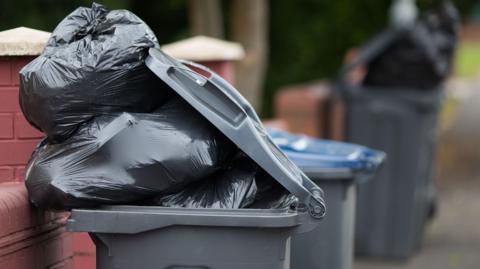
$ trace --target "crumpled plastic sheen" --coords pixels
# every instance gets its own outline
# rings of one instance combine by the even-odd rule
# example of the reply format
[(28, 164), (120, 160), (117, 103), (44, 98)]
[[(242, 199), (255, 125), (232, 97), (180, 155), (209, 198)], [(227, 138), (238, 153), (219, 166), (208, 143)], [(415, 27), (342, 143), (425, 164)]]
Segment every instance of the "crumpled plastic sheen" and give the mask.
[(236, 158), (226, 167), (213, 175), (202, 180), (189, 185), (179, 192), (174, 194), (158, 197), (155, 204), (168, 207), (203, 208), (220, 208), (233, 209), (244, 208), (250, 205), (254, 202), (257, 192), (256, 177), (260, 168), (252, 161), (246, 157), (242, 159)]
[(151, 112), (164, 102), (171, 92), (144, 64), (149, 48), (158, 46), (157, 38), (148, 26), (139, 18), (131, 12), (124, 10), (109, 11), (101, 5), (94, 3), (91, 8), (82, 7), (78, 8), (61, 21), (50, 37), (42, 54), (24, 67), (20, 72), (20, 103), (22, 111), (29, 123), (46, 134), (50, 142), (60, 142), (71, 136), (80, 125), (98, 115), (114, 112)]
[(212, 176), (200, 181), (192, 183), (179, 192), (169, 195), (156, 197), (153, 201), (153, 204), (167, 207), (188, 208), (210, 208), (221, 209), (258, 208), (295, 208), (298, 203), (298, 199), (287, 191), (270, 176), (242, 152), (233, 157), (225, 168), (217, 172)]
[(97, 117), (79, 129), (73, 136), (61, 143), (51, 144), (44, 140), (34, 152), (26, 171), (26, 184), (31, 201), (40, 208), (65, 209), (112, 204), (134, 204), (161, 194), (165, 195), (180, 191), (189, 183), (208, 178), (224, 167), (224, 163), (236, 148), (229, 140), (184, 101), (178, 97), (173, 99), (152, 113), (119, 113)]

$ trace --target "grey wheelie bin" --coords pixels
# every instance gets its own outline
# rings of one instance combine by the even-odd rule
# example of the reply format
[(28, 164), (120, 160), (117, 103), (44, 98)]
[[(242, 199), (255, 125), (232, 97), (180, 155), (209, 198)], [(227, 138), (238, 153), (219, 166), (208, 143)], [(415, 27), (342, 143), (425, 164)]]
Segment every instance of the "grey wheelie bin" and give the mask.
[(96, 246), (97, 269), (118, 268), (156, 268), (169, 269), (204, 268), (221, 269), (225, 268), (240, 269), (246, 268), (263, 269), (290, 269), (290, 236), (297, 232), (301, 232), (302, 226), (311, 225), (308, 214), (290, 210), (248, 209), (231, 210), (187, 209), (180, 209), (157, 207), (122, 206), (113, 206), (97, 209), (73, 209), (68, 225), (69, 231), (84, 231), (89, 232)]
[(291, 261), (292, 269), (312, 268), (347, 269), (352, 269), (354, 250), (354, 226), (357, 185), (363, 183), (375, 174), (385, 158), (385, 154), (362, 146), (325, 140), (314, 139), (278, 131), (270, 130), (271, 136), (286, 155), (295, 163), (325, 192), (326, 202), (329, 207), (329, 213), (325, 218), (316, 228), (309, 232), (295, 235), (292, 240)]
[(119, 268), (192, 269), (245, 269), (290, 269), (290, 239), (292, 234), (305, 232), (314, 228), (325, 214), (326, 210), (322, 190), (311, 181), (295, 164), (290, 161), (272, 141), (252, 108), (238, 92), (220, 77), (202, 66), (192, 63), (180, 62), (166, 55), (157, 49), (151, 49), (146, 64), (152, 71), (242, 150), (247, 155), (284, 187), (298, 198), (298, 204), (295, 208), (275, 209), (240, 209), (236, 210), (216, 209), (197, 209), (133, 206), (112, 206), (93, 209), (73, 209), (67, 227), (71, 231), (89, 232), (97, 247), (97, 267), (101, 269)]
[(358, 187), (356, 231), (356, 253), (360, 255), (391, 258), (408, 258), (420, 246), (426, 221), (433, 205), (431, 190), (433, 183), (434, 160), (437, 137), (437, 117), (441, 101), (442, 91), (420, 92), (414, 92), (407, 90), (392, 92), (388, 92), (381, 90), (362, 88), (349, 93), (347, 99), (348, 106), (347, 127), (348, 141), (365, 145), (385, 151), (388, 155), (388, 159), (383, 168), (372, 180)]
[[(443, 80), (448, 73), (449, 63), (455, 41), (455, 31), (449, 28), (455, 21), (446, 21), (446, 33), (439, 29), (434, 29), (437, 39), (433, 38), (431, 32), (422, 32), (421, 24), (415, 24), (414, 28), (390, 30), (379, 35), (361, 49), (357, 61), (343, 69), (336, 88), (343, 96), (346, 103), (346, 119), (347, 141), (360, 144), (387, 152), (388, 159), (383, 168), (372, 180), (358, 187), (356, 231), (356, 253), (363, 256), (386, 258), (403, 259), (410, 257), (421, 244), (425, 225), (434, 207), (433, 180), (435, 150), (437, 142), (437, 120), (444, 93)], [(347, 79), (349, 72), (359, 66), (367, 66), (367, 73), (362, 83), (353, 83)], [(447, 4), (440, 20), (455, 19)], [(404, 42), (406, 36), (409, 43)], [(441, 43), (438, 36), (443, 38)]]

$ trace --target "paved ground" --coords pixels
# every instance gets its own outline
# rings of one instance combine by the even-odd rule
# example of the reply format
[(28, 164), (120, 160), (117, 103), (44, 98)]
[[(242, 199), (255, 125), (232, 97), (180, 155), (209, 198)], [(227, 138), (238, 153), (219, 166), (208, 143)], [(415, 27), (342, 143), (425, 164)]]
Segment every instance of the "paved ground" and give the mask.
[(480, 176), (466, 180), (458, 180), (450, 179), (439, 182), (440, 193), (439, 210), (437, 217), (428, 227), (423, 247), (419, 253), (406, 263), (397, 263), (376, 261), (356, 260), (355, 269), (480, 269)]

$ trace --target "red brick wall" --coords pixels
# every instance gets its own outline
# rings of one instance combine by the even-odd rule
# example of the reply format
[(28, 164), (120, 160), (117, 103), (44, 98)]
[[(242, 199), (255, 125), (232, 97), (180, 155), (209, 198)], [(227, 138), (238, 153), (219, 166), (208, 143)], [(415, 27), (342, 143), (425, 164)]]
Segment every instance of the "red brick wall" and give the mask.
[(27, 63), (32, 60), (32, 57), (2, 57), (0, 60), (0, 182), (23, 181), (24, 167), (30, 156), (32, 151), (43, 134), (31, 127), (27, 122), (20, 111), (18, 93), (19, 78), (18, 73), (21, 68)]
[[(0, 183), (7, 182), (22, 182), (24, 178), (24, 168), (33, 150), (43, 135), (38, 131), (29, 125), (20, 110), (19, 103), (19, 70), (26, 64), (31, 61), (34, 57), (0, 57)], [(7, 237), (9, 242), (5, 243), (0, 237), (0, 268), (70, 268), (83, 269), (95, 269), (95, 257), (94, 246), (87, 234), (78, 234), (72, 235), (64, 231), (63, 227), (57, 229), (54, 234), (43, 240), (41, 245), (32, 243), (25, 249), (2, 255), (4, 244), (10, 244), (11, 238)], [(25, 189), (13, 191), (9, 184), (0, 184), (0, 197), (6, 190), (13, 197), (21, 197), (21, 206), (15, 207), (15, 211), (11, 207), (3, 208), (0, 200), (0, 221), (4, 221), (9, 223), (26, 222), (36, 229), (43, 225), (38, 222), (31, 222), (31, 209), (29, 208)], [(0, 226), (0, 235), (11, 232), (3, 222)], [(68, 254), (69, 259), (60, 259)], [(75, 254), (75, 258), (70, 255), (73, 250)], [(40, 215), (48, 213), (36, 212)], [(20, 241), (13, 244), (22, 244)], [(43, 255), (48, 252), (48, 256)]]

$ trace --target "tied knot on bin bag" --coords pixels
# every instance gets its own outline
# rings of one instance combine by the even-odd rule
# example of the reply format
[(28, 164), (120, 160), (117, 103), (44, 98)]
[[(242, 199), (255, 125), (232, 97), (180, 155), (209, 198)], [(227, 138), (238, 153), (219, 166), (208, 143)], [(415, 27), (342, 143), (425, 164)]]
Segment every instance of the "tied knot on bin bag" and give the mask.
[(46, 134), (50, 142), (58, 143), (63, 141), (73, 134), (80, 125), (98, 115), (115, 112), (129, 112), (144, 113), (151, 112), (166, 101), (171, 93), (163, 83), (145, 66), (144, 61), (148, 54), (148, 48), (159, 47), (157, 39), (149, 27), (139, 18), (131, 12), (124, 10), (109, 11), (101, 5), (93, 4), (92, 8), (80, 7), (63, 19), (53, 32), (42, 54), (24, 67), (20, 72), (20, 103), (22, 111), (29, 123)]
[[(86, 8), (82, 8), (82, 12), (77, 13), (80, 16), (76, 16), (72, 16), (68, 18), (68, 25), (66, 22), (63, 26), (66, 31), (65, 27), (71, 27), (72, 31), (71, 32), (63, 31), (54, 36), (50, 39), (46, 48), (50, 48), (71, 43), (75, 41), (80, 40), (84, 38), (88, 35), (96, 36), (98, 32), (98, 34), (112, 34), (115, 30), (114, 28), (107, 32), (104, 32), (96, 29), (97, 26), (105, 21), (108, 10), (104, 6), (94, 3), (93, 4), (91, 9)], [(80, 20), (79, 19), (77, 19), (81, 16), (84, 17)]]
[(125, 10), (108, 10), (101, 5), (94, 3), (91, 8), (80, 7), (63, 19), (53, 32), (43, 53), (21, 70), (20, 102), (23, 113), (31, 125), (46, 133), (46, 138), (37, 146), (27, 166), (25, 179), (30, 198), (33, 204), (41, 208), (59, 210), (121, 204), (200, 208), (287, 208), (296, 206), (298, 199), (285, 189), (236, 146), (230, 140), (146, 67), (145, 62), (150, 47), (159, 47), (156, 37), (147, 25), (133, 13)]

